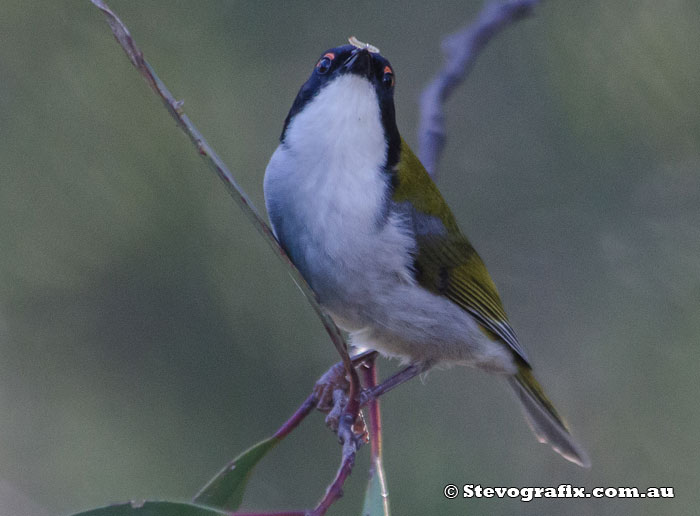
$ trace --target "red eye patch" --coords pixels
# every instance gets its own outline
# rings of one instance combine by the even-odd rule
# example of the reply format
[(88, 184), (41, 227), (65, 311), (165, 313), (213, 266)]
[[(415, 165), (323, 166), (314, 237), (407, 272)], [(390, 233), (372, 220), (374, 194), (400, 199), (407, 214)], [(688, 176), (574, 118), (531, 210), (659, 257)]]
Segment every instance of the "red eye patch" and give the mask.
[(335, 56), (335, 54), (331, 52), (327, 52), (318, 62), (315, 67), (318, 68), (324, 63), (325, 63), (325, 69), (330, 68), (330, 63), (334, 60)]

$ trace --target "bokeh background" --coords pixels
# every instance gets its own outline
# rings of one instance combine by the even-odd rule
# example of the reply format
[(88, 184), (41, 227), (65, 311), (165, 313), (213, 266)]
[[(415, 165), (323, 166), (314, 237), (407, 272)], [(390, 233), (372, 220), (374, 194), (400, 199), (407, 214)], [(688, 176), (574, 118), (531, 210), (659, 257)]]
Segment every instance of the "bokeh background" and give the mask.
[[(696, 0), (544, 2), (534, 16), (508, 29), (483, 52), (468, 80), (448, 103), (449, 138), (437, 181), (463, 227), (488, 264), (515, 327), (549, 393), (592, 455), (593, 469), (578, 469), (535, 442), (503, 383), (483, 373), (461, 369), (431, 372), (424, 384), (415, 380), (384, 398), (386, 464), (393, 514), (674, 515), (697, 513), (700, 474), (698, 348), (700, 313), (700, 5)], [(189, 499), (229, 458), (274, 431), (308, 393), (316, 378), (338, 359), (321, 326), (280, 263), (224, 191), (116, 45), (100, 13), (86, 1), (30, 2), (3, 0), (0, 19), (0, 513), (4, 516), (64, 514), (126, 499)], [(404, 137), (415, 144), (418, 95), (441, 62), (440, 39), (477, 15), (481, 2), (231, 2), (112, 1), (149, 60), (261, 209), (263, 172), (296, 92), (321, 52), (353, 35), (378, 45), (397, 70), (397, 112)], [(316, 414), (260, 465), (244, 501), (247, 508), (303, 508), (319, 500), (338, 463), (338, 445)], [(441, 490), (446, 483), (503, 486), (672, 486), (674, 500), (444, 500)], [(343, 498), (329, 514), (357, 515), (361, 506), (368, 452), (365, 448)], [(397, 365), (383, 361), (380, 370), (391, 373)]]

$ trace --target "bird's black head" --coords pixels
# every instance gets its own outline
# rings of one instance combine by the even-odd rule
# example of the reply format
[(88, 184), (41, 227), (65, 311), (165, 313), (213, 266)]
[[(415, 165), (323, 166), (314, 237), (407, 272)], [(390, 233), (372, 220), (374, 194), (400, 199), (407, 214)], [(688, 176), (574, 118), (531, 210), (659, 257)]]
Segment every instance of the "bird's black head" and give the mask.
[[(393, 100), (395, 80), (394, 70), (388, 60), (381, 55), (378, 50), (370, 45), (361, 44), (352, 38), (354, 43), (329, 49), (323, 53), (317, 61), (309, 78), (301, 87), (285, 121), (280, 140), (284, 142), (289, 124), (322, 90), (339, 78), (351, 74), (367, 79), (376, 93), (389, 152), (387, 159), (388, 164), (393, 165), (398, 161), (398, 154), (400, 146), (400, 137), (396, 125), (394, 104)], [(344, 101), (340, 97), (339, 102)]]

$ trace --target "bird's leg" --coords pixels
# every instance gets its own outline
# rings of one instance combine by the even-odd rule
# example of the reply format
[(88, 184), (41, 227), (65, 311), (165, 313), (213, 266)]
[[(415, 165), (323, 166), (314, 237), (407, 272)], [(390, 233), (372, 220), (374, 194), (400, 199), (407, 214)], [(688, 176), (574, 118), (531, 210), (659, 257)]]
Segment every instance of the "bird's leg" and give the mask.
[(364, 406), (370, 401), (377, 398), (398, 386), (428, 370), (432, 365), (431, 361), (430, 362), (414, 363), (390, 377), (377, 386), (363, 391), (360, 400), (360, 406)]
[[(339, 422), (341, 416), (347, 404), (350, 384), (346, 374), (344, 363), (340, 362), (330, 368), (316, 383), (314, 387), (313, 393), (317, 400), (317, 409), (322, 412), (327, 413), (326, 422), (327, 426), (335, 432), (338, 430)], [(377, 351), (367, 351), (350, 358), (354, 368), (377, 355)], [(360, 417), (352, 426), (354, 431), (363, 437), (366, 433), (363, 420)]]
[[(349, 383), (344, 366), (343, 362), (338, 362), (322, 375), (313, 388), (313, 392), (317, 400), (317, 409), (323, 412), (328, 412), (332, 410), (336, 404), (334, 400), (334, 396), (335, 391), (340, 391), (347, 396), (349, 388)], [(370, 350), (351, 357), (352, 366), (356, 367), (368, 360), (375, 357), (379, 353)]]

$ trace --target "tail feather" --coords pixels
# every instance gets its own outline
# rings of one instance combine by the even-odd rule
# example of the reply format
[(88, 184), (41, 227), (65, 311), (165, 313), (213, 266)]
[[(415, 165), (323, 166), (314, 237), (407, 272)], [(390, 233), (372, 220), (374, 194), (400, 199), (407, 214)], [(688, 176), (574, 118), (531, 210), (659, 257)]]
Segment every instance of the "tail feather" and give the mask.
[(514, 390), (522, 405), (528, 423), (540, 442), (549, 443), (552, 448), (566, 459), (583, 467), (588, 468), (591, 464), (586, 452), (571, 436), (566, 425), (544, 393), (527, 364), (520, 364), (518, 373), (508, 378), (508, 382)]

